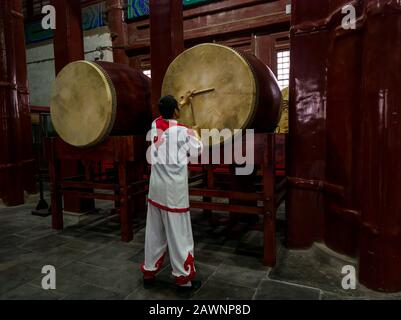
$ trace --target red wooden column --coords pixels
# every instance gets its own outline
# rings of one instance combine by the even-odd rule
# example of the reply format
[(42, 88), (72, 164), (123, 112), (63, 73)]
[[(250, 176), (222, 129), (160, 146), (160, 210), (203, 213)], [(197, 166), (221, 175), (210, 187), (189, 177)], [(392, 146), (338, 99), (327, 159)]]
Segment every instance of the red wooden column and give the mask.
[[(56, 75), (68, 64), (74, 61), (80, 60), (84, 60), (84, 48), (82, 24), (81, 4), (81, 0), (71, 0), (67, 1), (63, 0), (53, 0), (52, 4), (55, 6), (56, 12), (56, 29), (54, 33), (54, 50)], [(93, 209), (95, 203), (91, 200), (82, 200), (72, 197), (66, 196), (64, 199), (64, 210), (72, 212), (84, 212)], [(78, 163), (67, 161), (61, 164), (63, 177), (67, 177), (76, 176), (78, 172)]]
[(327, 76), (326, 67), (329, 39), (329, 33), (325, 21), (330, 9), (330, 1), (315, 0), (301, 1), (293, 1), (292, 4), (291, 53), (290, 107), (289, 114), (290, 125), (288, 163), (289, 186), (288, 197), (288, 246), (292, 248), (308, 248), (316, 241), (324, 240), (324, 208), (322, 188), (325, 179), (326, 151), (326, 80)]
[(15, 0), (13, 3), (13, 7), (12, 14), (14, 26), (14, 32), (16, 68), (16, 80), (18, 96), (18, 102), (21, 121), (21, 147), (22, 167), (24, 190), (31, 194), (36, 193), (36, 187), (35, 174), (37, 171), (37, 167), (33, 155), (33, 148), (32, 125), (29, 104), (29, 97), (27, 72), (25, 38), (24, 25), (24, 19), (22, 5), (22, 0)]
[(16, 65), (17, 64), (15, 42), (16, 35), (13, 29), (14, 25), (13, 8), (13, 0), (4, 0), (0, 2), (0, 150), (0, 197), (8, 206), (20, 205), (24, 203), (24, 192), (22, 172), (21, 139), (21, 115), (19, 111), (18, 100)]
[(124, 48), (127, 44), (128, 40), (128, 35), (127, 26), (124, 20), (124, 0), (107, 0), (106, 4), (108, 16), (108, 25), (110, 30), (112, 41), (113, 49), (113, 53), (114, 63), (129, 64), (129, 59), (125, 52)]
[(56, 29), (54, 33), (54, 49), (56, 73), (57, 75), (65, 66), (71, 62), (79, 60), (84, 60), (84, 49), (82, 25), (81, 2), (80, 0), (71, 0), (67, 1), (61, 0), (52, 0), (56, 10)]
[(252, 50), (253, 54), (266, 64), (276, 75), (277, 73), (277, 69), (273, 64), (273, 55), (272, 57), (274, 50), (274, 39), (269, 35), (256, 35), (252, 37)]
[(354, 257), (357, 253), (360, 216), (360, 196), (361, 190), (358, 190), (357, 182), (359, 175), (358, 169), (361, 161), (359, 153), (360, 140), (359, 129), (361, 122), (361, 106), (360, 102), (361, 92), (361, 62), (363, 54), (363, 31), (364, 11), (363, 2), (355, 3), (358, 24), (356, 29), (345, 29), (341, 26), (344, 15), (335, 13), (341, 12), (343, 6), (350, 2), (346, 0), (338, 0), (331, 3), (330, 46), (328, 57), (327, 97), (326, 148), (326, 186), (324, 194), (325, 202), (325, 217), (326, 221), (325, 236), (325, 244), (337, 252)]
[(276, 223), (277, 215), (275, 191), (275, 167), (276, 163), (275, 140), (275, 135), (268, 135), (264, 137), (263, 146), (263, 161), (262, 165), (263, 177), (264, 207), (264, 220), (263, 224), (264, 240), (264, 266), (275, 267), (277, 258), (276, 231)]
[(182, 0), (150, 0), (150, 14), (151, 36), (151, 58), (152, 80), (152, 104), (153, 116), (156, 117), (159, 113), (157, 107), (158, 100), (160, 100), (162, 83), (166, 72), (169, 65), (178, 55), (184, 51), (183, 13), (183, 5)]
[(359, 241), (359, 250), (360, 264), (359, 271), (361, 283), (372, 289), (390, 292), (401, 291), (401, 155), (401, 107), (400, 103), (401, 65), (401, 6), (398, 0), (375, 0), (366, 2), (367, 6), (367, 17), (364, 38), (364, 54), (362, 62), (362, 72), (363, 78), (360, 122), (362, 127), (361, 133), (362, 151), (359, 165), (361, 169), (359, 176), (362, 198), (362, 222)]

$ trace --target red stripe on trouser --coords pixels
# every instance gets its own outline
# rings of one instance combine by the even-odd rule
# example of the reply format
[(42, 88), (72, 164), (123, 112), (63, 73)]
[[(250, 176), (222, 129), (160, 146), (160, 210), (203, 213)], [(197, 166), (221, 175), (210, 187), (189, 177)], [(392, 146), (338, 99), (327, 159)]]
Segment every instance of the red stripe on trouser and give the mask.
[(190, 252), (188, 256), (188, 257), (184, 264), (184, 268), (185, 270), (190, 272), (191, 273), (187, 276), (184, 276), (176, 277), (176, 281), (177, 285), (186, 285), (196, 277), (195, 265), (194, 264), (195, 260), (192, 254)]
[(145, 268), (145, 264), (142, 264), (141, 266), (141, 270), (145, 277), (146, 278), (154, 278), (159, 271), (160, 271), (163, 265), (166, 255), (166, 253), (164, 253), (162, 257), (157, 261), (155, 266), (156, 270), (154, 271), (147, 271)]

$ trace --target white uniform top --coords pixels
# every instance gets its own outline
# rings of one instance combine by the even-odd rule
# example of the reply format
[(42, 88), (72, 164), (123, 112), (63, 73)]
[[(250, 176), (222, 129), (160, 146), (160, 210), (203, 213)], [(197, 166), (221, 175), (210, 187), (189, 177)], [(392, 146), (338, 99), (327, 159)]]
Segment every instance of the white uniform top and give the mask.
[(153, 143), (150, 149), (152, 166), (150, 181), (148, 201), (153, 205), (165, 211), (180, 213), (186, 213), (190, 210), (189, 199), (188, 174), (188, 165), (190, 157), (197, 157), (202, 151), (202, 142), (197, 139), (193, 131), (173, 120), (166, 120), (159, 118), (153, 122), (151, 134)]

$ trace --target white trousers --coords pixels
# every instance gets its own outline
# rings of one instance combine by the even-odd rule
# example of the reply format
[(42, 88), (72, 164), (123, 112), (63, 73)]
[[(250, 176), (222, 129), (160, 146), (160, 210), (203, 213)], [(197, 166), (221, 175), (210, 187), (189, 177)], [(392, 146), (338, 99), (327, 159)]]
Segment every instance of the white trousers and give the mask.
[(142, 267), (142, 271), (146, 277), (154, 277), (161, 269), (168, 249), (170, 261), (173, 271), (173, 275), (176, 279), (177, 285), (184, 285), (193, 280), (196, 275), (196, 271), (194, 263), (194, 243), (191, 223), (190, 212), (184, 213), (176, 213), (170, 212), (160, 209), (149, 203), (148, 207), (145, 242), (145, 261)]

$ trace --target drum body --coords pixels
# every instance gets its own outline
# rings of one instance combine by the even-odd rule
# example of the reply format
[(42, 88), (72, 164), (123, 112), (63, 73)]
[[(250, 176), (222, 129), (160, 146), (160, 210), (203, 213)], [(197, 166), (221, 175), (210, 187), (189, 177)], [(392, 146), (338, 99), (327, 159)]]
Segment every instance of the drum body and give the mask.
[(235, 131), (239, 129), (253, 129), (257, 132), (275, 132), (281, 115), (281, 92), (275, 76), (268, 66), (252, 54), (241, 52), (225, 46), (207, 43), (199, 45), (187, 50), (176, 58), (169, 67), (163, 82), (162, 95), (171, 95), (182, 101), (189, 92), (198, 92), (194, 94), (190, 106), (186, 105), (181, 108), (180, 122), (188, 126), (196, 125), (201, 129), (214, 129), (223, 130), (228, 129), (232, 132), (231, 136), (220, 137), (208, 143), (212, 145), (219, 144), (231, 138)]
[(257, 84), (257, 92), (256, 92), (258, 99), (254, 108), (254, 116), (252, 121), (248, 124), (247, 128), (255, 129), (256, 132), (266, 132), (273, 133), (277, 129), (282, 113), (282, 94), (276, 77), (269, 67), (254, 55), (253, 54), (241, 52), (253, 71)]
[(102, 142), (110, 135), (136, 135), (145, 134), (150, 128), (152, 117), (150, 105), (150, 79), (139, 70), (133, 69), (126, 65), (104, 62), (77, 61), (66, 66), (58, 75), (53, 86), (51, 100), (51, 115), (54, 128), (62, 139), (69, 144), (76, 147), (85, 148), (94, 146)]

